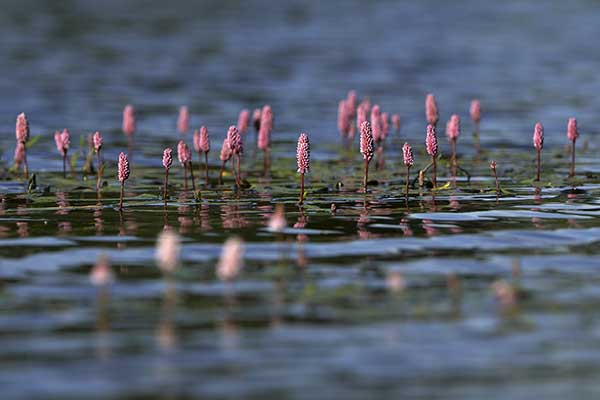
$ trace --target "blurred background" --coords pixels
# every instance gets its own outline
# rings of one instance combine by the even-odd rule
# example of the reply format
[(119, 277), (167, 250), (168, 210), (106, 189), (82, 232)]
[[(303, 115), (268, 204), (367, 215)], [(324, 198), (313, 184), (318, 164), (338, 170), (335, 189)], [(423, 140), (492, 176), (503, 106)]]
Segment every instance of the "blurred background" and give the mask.
[(547, 145), (563, 143), (568, 116), (577, 116), (583, 136), (591, 135), (599, 122), (600, 56), (595, 38), (600, 37), (600, 24), (596, 23), (600, 5), (593, 1), (505, 1), (501, 2), (424, 0), (417, 2), (379, 1), (372, 5), (361, 1), (169, 1), (24, 1), (3, 1), (0, 16), (0, 126), (4, 133), (1, 143), (5, 158), (12, 158), (14, 119), (21, 110), (28, 114), (33, 134), (49, 135), (44, 145), (37, 145), (30, 157), (34, 169), (60, 169), (60, 160), (42, 154), (53, 146), (50, 136), (57, 129), (68, 127), (75, 136), (100, 129), (114, 144), (124, 140), (120, 131), (122, 107), (129, 102), (138, 108), (139, 136), (169, 139), (174, 135), (178, 106), (189, 105), (193, 128), (205, 124), (214, 135), (224, 136), (228, 125), (235, 122), (240, 109), (272, 104), (277, 118), (274, 140), (293, 140), (301, 130), (317, 135), (322, 140), (337, 142), (336, 116), (337, 102), (350, 88), (380, 104), (384, 110), (402, 115), (403, 135), (420, 141), (424, 131), (423, 105), (426, 92), (436, 93), (443, 122), (454, 112), (468, 119), (469, 100), (480, 97), (483, 110), (483, 145), (529, 146), (534, 123), (539, 119), (545, 124)]

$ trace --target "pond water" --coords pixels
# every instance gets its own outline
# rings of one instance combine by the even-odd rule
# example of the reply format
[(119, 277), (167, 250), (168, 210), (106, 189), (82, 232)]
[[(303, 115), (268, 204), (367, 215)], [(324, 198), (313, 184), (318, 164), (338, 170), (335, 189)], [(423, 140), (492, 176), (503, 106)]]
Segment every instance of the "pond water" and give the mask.
[[(588, 1), (516, 1), (498, 2), (429, 0), (407, 4), (384, 0), (374, 5), (358, 1), (173, 1), (6, 2), (0, 15), (0, 118), (2, 161), (0, 188), (0, 383), (4, 399), (152, 398), (411, 398), (528, 399), (597, 398), (600, 393), (600, 321), (596, 309), (600, 304), (600, 188), (597, 131), (600, 120), (600, 54), (597, 50), (599, 4)], [(343, 147), (336, 126), (337, 102), (352, 88), (403, 119), (400, 133), (392, 132), (385, 149), (385, 167), (370, 170), (370, 192), (361, 194), (362, 166), (356, 138), (352, 148)], [(436, 93), (442, 125), (453, 112), (462, 117), (458, 164), (471, 175), (450, 179), (449, 148), (440, 128), (439, 190), (412, 186), (409, 202), (405, 202), (401, 145), (408, 140), (416, 151), (412, 178), (426, 166), (424, 100), (427, 92)], [(192, 126), (207, 125), (212, 141), (209, 185), (200, 184), (201, 197), (183, 189), (182, 169), (173, 163), (168, 207), (162, 206), (162, 150), (182, 138), (176, 130), (177, 108), (189, 105)], [(241, 108), (254, 108), (270, 103), (275, 113), (271, 172), (265, 176), (253, 129), (246, 134), (242, 169), (248, 188), (236, 190), (230, 172), (218, 186), (220, 144)], [(122, 109), (127, 102), (136, 106), (138, 122), (122, 214), (118, 210), (119, 186), (115, 176), (117, 155), (129, 145), (121, 130)], [(35, 186), (8, 170), (13, 160), (15, 115), (25, 111), (33, 134), (42, 138), (27, 151)], [(98, 195), (93, 178), (81, 175), (85, 136), (98, 129), (104, 134), (105, 185)], [(236, 282), (222, 283), (214, 271), (225, 240), (234, 235), (245, 241), (244, 267)], [(155, 262), (156, 237), (167, 226), (182, 237), (181, 266), (166, 279)], [(307, 176), (307, 202), (299, 208), (295, 152), (299, 132), (310, 134), (312, 169)], [(72, 131), (71, 154), (79, 154), (73, 176), (64, 178), (52, 134), (63, 127)], [(567, 118), (577, 116), (580, 128), (575, 179), (568, 179)], [(108, 256), (116, 279), (107, 290), (92, 286), (89, 273), (100, 255)], [(541, 182), (534, 182), (533, 124), (542, 120), (546, 133)], [(482, 100), (481, 153), (475, 151), (468, 105), (473, 97)], [(276, 204), (284, 204), (287, 227), (280, 233), (266, 228)], [(498, 161), (499, 196), (488, 164), (491, 159)]]

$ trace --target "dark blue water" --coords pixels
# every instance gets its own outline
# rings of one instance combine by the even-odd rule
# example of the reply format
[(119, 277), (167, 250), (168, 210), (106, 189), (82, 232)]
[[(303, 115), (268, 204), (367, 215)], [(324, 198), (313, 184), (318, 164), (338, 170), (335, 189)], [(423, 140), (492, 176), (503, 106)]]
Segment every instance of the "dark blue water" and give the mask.
[[(599, 3), (591, 1), (420, 2), (308, 1), (5, 1), (0, 14), (0, 146), (5, 168), (13, 157), (15, 115), (25, 111), (33, 134), (44, 136), (28, 153), (30, 166), (47, 192), (24, 195), (24, 182), (10, 177), (0, 183), (0, 386), (4, 399), (170, 398), (385, 398), (530, 399), (597, 398), (600, 372), (599, 266), (597, 245), (600, 241), (597, 137), (600, 103)], [(193, 127), (207, 125), (216, 149), (241, 108), (254, 108), (271, 103), (276, 120), (273, 136), (277, 168), (272, 181), (263, 181), (248, 167), (252, 190), (237, 196), (222, 188), (206, 190), (201, 205), (178, 193), (165, 213), (156, 194), (161, 181), (160, 155), (165, 145), (174, 146), (181, 136), (176, 131), (177, 109), (189, 105)], [(453, 112), (464, 119), (459, 151), (474, 180), (435, 198), (414, 194), (408, 211), (403, 202), (398, 148), (406, 139), (415, 145), (418, 168), (424, 167), (424, 98), (428, 92), (436, 93), (443, 123)], [(337, 103), (352, 88), (402, 118), (402, 132), (392, 137), (388, 150), (388, 170), (372, 173), (382, 183), (367, 198), (356, 193), (362, 172), (340, 163)], [(80, 181), (65, 182), (57, 178), (62, 165), (52, 139), (53, 131), (68, 127), (75, 149), (81, 136), (100, 129), (104, 136), (109, 184), (101, 200)], [(117, 198), (113, 161), (128, 145), (120, 129), (123, 106), (131, 102), (137, 109), (136, 153), (125, 213), (120, 216), (113, 208)], [(173, 281), (163, 279), (154, 262), (155, 237), (165, 224), (172, 225), (183, 238), (182, 267)], [(468, 106), (473, 97), (482, 101), (481, 145), (499, 159), (501, 183), (509, 192), (497, 200), (486, 163), (470, 163), (473, 152)], [(234, 233), (246, 239), (246, 270), (232, 288), (216, 280), (213, 270), (224, 240)], [(311, 135), (314, 170), (306, 210), (295, 207), (294, 142), (301, 130)], [(567, 118), (578, 117), (582, 143), (589, 142), (578, 158), (580, 193), (569, 193), (564, 155)], [(531, 134), (538, 119), (546, 127), (546, 166), (543, 191), (536, 197), (531, 182)], [(87, 274), (99, 254), (109, 255), (117, 278), (108, 298), (91, 286)], [(289, 229), (278, 235), (264, 229), (274, 203), (285, 203)], [(518, 299), (507, 307), (498, 298), (498, 283), (508, 282)], [(393, 285), (395, 272), (405, 280), (402, 290)], [(332, 190), (342, 180), (348, 192)], [(339, 204), (338, 214), (330, 214), (330, 203)], [(214, 150), (210, 165), (219, 168)]]

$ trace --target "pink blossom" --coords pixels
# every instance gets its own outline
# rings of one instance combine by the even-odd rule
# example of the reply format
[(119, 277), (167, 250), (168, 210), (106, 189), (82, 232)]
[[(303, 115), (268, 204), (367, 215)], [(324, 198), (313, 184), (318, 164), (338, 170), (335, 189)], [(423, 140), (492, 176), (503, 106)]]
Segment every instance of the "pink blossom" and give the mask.
[(165, 148), (163, 154), (163, 164), (164, 168), (168, 170), (171, 167), (172, 163), (172, 149), (170, 148)]
[(17, 142), (21, 142), (24, 143), (28, 141), (30, 133), (28, 120), (25, 114), (26, 113), (22, 113), (17, 116), (16, 125), (16, 138)]
[(177, 147), (178, 151), (178, 159), (182, 166), (184, 166), (187, 162), (191, 161), (191, 153), (190, 149), (186, 143), (182, 140), (180, 140)]
[(184, 106), (180, 107), (179, 112), (177, 123), (177, 128), (180, 133), (185, 134), (189, 129), (189, 119), (190, 119), (188, 107), (187, 106)]
[(269, 105), (265, 105), (262, 109), (261, 113), (260, 126), (258, 136), (258, 145), (259, 149), (263, 150), (267, 150), (270, 146), (270, 137), (272, 132), (273, 126), (273, 115), (271, 107)]
[(346, 100), (340, 100), (338, 107), (338, 129), (343, 138), (348, 135), (350, 127), (349, 124), (350, 121), (347, 109), (347, 105)]
[(239, 130), (240, 134), (244, 134), (247, 130), (249, 125), (250, 115), (249, 110), (245, 109), (244, 109), (242, 110), (241, 110), (239, 115), (237, 125), (237, 129)]
[(129, 162), (127, 156), (127, 155), (122, 152), (119, 154), (118, 167), (118, 178), (122, 185), (129, 177), (130, 173), (130, 169)]
[(568, 122), (568, 126), (567, 135), (569, 140), (573, 142), (579, 137), (579, 134), (577, 124), (577, 120), (574, 118), (569, 118)]
[(360, 151), (364, 159), (368, 161), (372, 159), (374, 152), (374, 142), (372, 130), (371, 125), (368, 121), (363, 121), (360, 127)]
[(222, 145), (221, 151), (219, 156), (221, 161), (226, 162), (230, 159), (233, 153), (232, 152), (228, 141), (227, 138), (225, 138)]
[(412, 167), (414, 163), (413, 152), (411, 147), (408, 143), (404, 143), (402, 150), (403, 150), (403, 157), (405, 166), (410, 167)]
[(460, 135), (460, 119), (458, 115), (454, 114), (453, 114), (447, 124), (446, 130), (446, 134), (448, 138), (449, 141), (457, 140), (459, 135)]
[(306, 133), (301, 133), (298, 139), (297, 146), (297, 164), (298, 168), (297, 172), (301, 174), (305, 174), (309, 171), (310, 167), (310, 146), (309, 139)]
[(132, 136), (134, 134), (136, 127), (136, 122), (135, 111), (132, 105), (126, 105), (123, 111), (123, 120), (122, 129), (124, 133), (128, 136)]
[(67, 154), (70, 144), (70, 135), (67, 129), (64, 129), (61, 134), (57, 131), (55, 132), (54, 137), (56, 146), (59, 152), (63, 158)]
[(92, 139), (93, 141), (93, 146), (96, 152), (99, 152), (103, 144), (103, 139), (101, 134), (99, 133), (101, 132), (96, 131), (93, 135)]
[(382, 136), (382, 140), (386, 139), (389, 133), (389, 113), (385, 112), (381, 112), (381, 126), (382, 132), (381, 130)]
[(429, 125), (435, 126), (439, 119), (437, 103), (433, 94), (429, 93), (426, 98), (426, 119)]
[(427, 152), (430, 156), (434, 157), (437, 155), (438, 151), (438, 145), (436, 133), (435, 128), (432, 124), (427, 125), (426, 144), (426, 148)]
[(227, 138), (230, 148), (233, 153), (238, 155), (243, 153), (243, 145), (242, 138), (239, 131), (234, 125), (229, 127), (227, 134)]
[(538, 121), (535, 125), (534, 129), (533, 142), (534, 147), (539, 151), (542, 150), (544, 142), (544, 129), (541, 123), (539, 122)]
[(474, 123), (479, 123), (481, 118), (481, 109), (479, 100), (475, 99), (476, 100), (472, 100), (470, 107), (470, 114), (472, 119)]
[(373, 139), (378, 143), (383, 140), (383, 135), (381, 123), (381, 113), (379, 105), (374, 105), (371, 111), (370, 119), (372, 131)]

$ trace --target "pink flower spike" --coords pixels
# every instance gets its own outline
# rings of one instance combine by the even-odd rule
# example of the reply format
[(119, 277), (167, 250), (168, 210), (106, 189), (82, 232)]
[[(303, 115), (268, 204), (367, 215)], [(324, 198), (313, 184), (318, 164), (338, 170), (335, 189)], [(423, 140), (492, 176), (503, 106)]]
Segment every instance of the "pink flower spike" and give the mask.
[(103, 139), (101, 134), (99, 133), (101, 132), (96, 131), (93, 135), (92, 139), (93, 143), (94, 150), (97, 152), (99, 152), (103, 144)]
[(223, 281), (233, 281), (238, 275), (243, 266), (244, 244), (241, 238), (233, 237), (230, 238), (224, 243), (219, 261), (217, 265), (217, 277)]
[(534, 129), (533, 142), (534, 147), (539, 151), (542, 150), (544, 142), (544, 129), (541, 123), (539, 122), (538, 121), (535, 125)]
[(26, 113), (22, 113), (17, 116), (16, 123), (16, 138), (17, 142), (27, 143), (30, 133), (28, 120), (25, 114)]
[(25, 160), (25, 146), (23, 142), (19, 141), (18, 140), (14, 155), (14, 161), (17, 166), (20, 166), (23, 161)]
[(178, 151), (178, 159), (182, 166), (185, 166), (187, 162), (191, 161), (191, 152), (187, 144), (182, 140), (180, 140), (177, 147)]
[(240, 134), (244, 134), (247, 130), (249, 125), (250, 119), (250, 114), (248, 110), (246, 109), (242, 109), (244, 110), (241, 110), (239, 115), (237, 125), (237, 129), (239, 130)]
[(430, 123), (427, 127), (426, 142), (426, 149), (428, 154), (433, 157), (437, 156), (438, 150), (438, 145), (437, 138), (435, 130), (435, 127), (431, 124)]
[(357, 118), (356, 123), (359, 128), (361, 127), (363, 122), (368, 120), (367, 119), (368, 109), (362, 102), (358, 107), (357, 112)]
[(297, 146), (297, 165), (298, 167), (297, 172), (301, 174), (306, 174), (310, 169), (310, 145), (308, 135), (305, 133), (301, 133), (298, 139)]
[(70, 144), (70, 135), (67, 129), (64, 129), (61, 134), (60, 132), (56, 131), (54, 136), (55, 142), (57, 149), (61, 155), (61, 156), (65, 157), (68, 151)]
[(574, 142), (579, 136), (578, 128), (576, 119), (571, 117), (568, 121), (568, 128), (567, 133), (568, 139), (572, 142)]
[(381, 113), (379, 105), (374, 105), (371, 111), (370, 119), (372, 131), (373, 138), (376, 143), (378, 143), (383, 140), (383, 130), (381, 122)]
[(181, 106), (179, 110), (179, 113), (177, 123), (177, 128), (180, 133), (183, 134), (187, 133), (189, 129), (189, 119), (190, 119), (188, 107), (186, 106)]
[(357, 94), (355, 90), (350, 90), (348, 93), (346, 101), (346, 107), (347, 115), (350, 120), (354, 119), (355, 115), (356, 115), (357, 103)]
[(402, 150), (403, 150), (403, 157), (405, 166), (410, 167), (412, 167), (414, 163), (413, 152), (411, 147), (408, 143), (404, 143)]
[(481, 116), (481, 109), (479, 100), (475, 99), (471, 101), (470, 110), (471, 119), (472, 119), (474, 123), (478, 124), (480, 122)]
[(172, 149), (170, 148), (166, 148), (163, 153), (163, 157), (162, 161), (164, 168), (168, 170), (172, 165)]
[(207, 153), (210, 151), (210, 141), (207, 128), (203, 125), (200, 129), (199, 147), (202, 152)]
[(239, 155), (243, 153), (243, 145), (242, 138), (239, 131), (234, 125), (229, 127), (227, 134), (227, 139), (230, 146), (231, 151), (235, 154)]
[(372, 130), (371, 125), (368, 121), (363, 121), (360, 127), (360, 151), (363, 157), (363, 159), (369, 162), (372, 158), (374, 154), (374, 142)]
[(457, 140), (459, 135), (460, 135), (460, 119), (458, 115), (454, 114), (453, 114), (448, 122), (447, 127), (447, 131), (446, 133), (450, 141), (455, 140)]
[(258, 137), (258, 148), (262, 150), (267, 150), (270, 146), (270, 136), (272, 132), (273, 126), (273, 115), (271, 107), (269, 105), (265, 105), (262, 109), (261, 113), (260, 126)]
[(384, 140), (386, 139), (389, 133), (389, 123), (390, 125), (389, 118), (389, 113), (385, 112), (382, 112), (381, 115), (382, 138)]
[(340, 100), (338, 104), (338, 129), (342, 137), (347, 137), (350, 128), (349, 124), (350, 120), (347, 110), (347, 105), (346, 100)]
[(128, 159), (126, 154), (122, 152), (119, 154), (118, 167), (118, 178), (121, 184), (122, 184), (129, 178), (130, 172), (130, 168)]
[(123, 120), (122, 129), (124, 133), (128, 136), (132, 136), (136, 129), (136, 122), (135, 111), (132, 105), (126, 105), (123, 111)]
[(193, 134), (192, 141), (193, 147), (195, 152), (197, 153), (201, 152), (199, 143), (200, 139), (200, 133), (198, 129), (195, 129)]
[(400, 130), (400, 116), (397, 114), (393, 114), (391, 118), (392, 120), (392, 124), (397, 134)]
[(435, 126), (439, 119), (437, 103), (433, 94), (429, 93), (426, 98), (426, 119), (429, 125)]
[(226, 162), (230, 159), (233, 153), (232, 152), (228, 141), (227, 138), (225, 138), (222, 145), (221, 151), (219, 156), (221, 161)]

